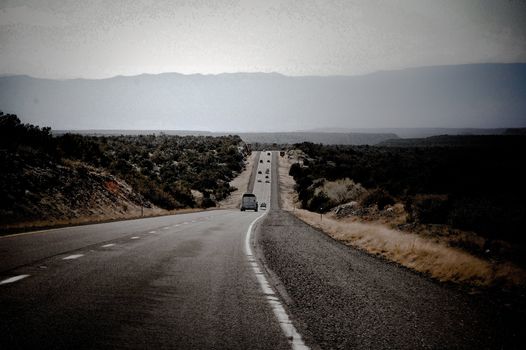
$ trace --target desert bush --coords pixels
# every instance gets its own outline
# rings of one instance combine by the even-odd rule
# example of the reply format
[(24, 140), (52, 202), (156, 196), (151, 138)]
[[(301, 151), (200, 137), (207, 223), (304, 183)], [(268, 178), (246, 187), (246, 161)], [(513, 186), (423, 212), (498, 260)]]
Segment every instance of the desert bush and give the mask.
[(318, 188), (326, 194), (329, 199), (331, 207), (357, 200), (364, 195), (366, 191), (361, 185), (356, 183), (348, 178), (340, 179), (334, 181), (325, 181), (322, 187)]
[(362, 206), (366, 207), (376, 205), (379, 210), (383, 210), (386, 206), (395, 204), (394, 198), (388, 194), (385, 190), (381, 189), (375, 189), (367, 194), (361, 201)]
[[(28, 124), (22, 124), (16, 115), (5, 115), (0, 112), (0, 158), (2, 169), (9, 169), (9, 173), (1, 174), (3, 183), (1, 187), (2, 195), (17, 198), (21, 195), (14, 192), (16, 188), (30, 188), (20, 184), (25, 180), (19, 176), (23, 169), (24, 164), (37, 165), (45, 169), (55, 166), (71, 164), (75, 162), (83, 163), (99, 169), (103, 169), (127, 182), (148, 201), (164, 209), (171, 209), (196, 206), (191, 190), (213, 194), (217, 200), (225, 198), (232, 190), (228, 183), (242, 168), (247, 149), (239, 136), (224, 136), (220, 137), (198, 136), (141, 135), (137, 136), (87, 136), (76, 134), (69, 134), (53, 137), (49, 128), (41, 128)], [(60, 188), (62, 184), (61, 179), (52, 179), (39, 186), (43, 188), (53, 186)], [(204, 203), (208, 206), (216, 205), (214, 199)], [(32, 180), (42, 182), (43, 177)]]
[[(294, 145), (297, 153), (310, 160), (308, 167), (292, 165), (290, 172), (296, 183), (295, 188), (303, 209), (309, 207), (309, 202), (317, 192), (311, 188), (313, 179), (324, 178), (329, 183), (348, 178), (368, 189), (380, 188), (392, 198), (404, 198), (405, 207), (410, 219), (417, 219), (413, 201), (419, 196), (432, 196), (425, 200), (417, 199), (416, 208), (421, 221), (431, 223), (447, 223), (456, 228), (476, 231), (488, 236), (526, 243), (526, 199), (526, 172), (522, 160), (526, 142), (526, 136), (514, 136), (494, 135), (490, 136), (445, 136), (426, 139), (400, 140), (393, 146), (349, 146), (303, 143)], [(342, 191), (323, 189), (330, 199), (337, 198)], [(377, 194), (371, 194), (365, 202), (378, 203)], [(435, 195), (449, 197), (447, 202), (440, 201)], [(384, 205), (381, 200), (379, 207)]]
[(447, 224), (450, 208), (450, 203), (447, 196), (441, 195), (417, 195), (414, 199), (410, 208), (411, 216), (416, 222), (427, 224)]
[(320, 213), (324, 213), (330, 210), (331, 206), (331, 205), (330, 199), (324, 191), (318, 191), (318, 193), (313, 196), (308, 203), (308, 209), (312, 211)]

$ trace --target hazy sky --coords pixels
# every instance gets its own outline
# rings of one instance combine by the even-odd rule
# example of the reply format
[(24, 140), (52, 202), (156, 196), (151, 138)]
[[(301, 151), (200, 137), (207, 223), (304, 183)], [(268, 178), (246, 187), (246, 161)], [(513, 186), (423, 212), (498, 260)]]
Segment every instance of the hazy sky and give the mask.
[(492, 62), (526, 62), (526, 0), (462, 0), (440, 1), (436, 0), (292, 1), (261, 0), (243, 1), (170, 0), (166, 1), (113, 1), (0, 0), (0, 74), (25, 74), (38, 77), (59, 78), (95, 78), (146, 73), (174, 72), (189, 73), (213, 73), (247, 71), (278, 72), (289, 75), (352, 75), (376, 71), (418, 66)]

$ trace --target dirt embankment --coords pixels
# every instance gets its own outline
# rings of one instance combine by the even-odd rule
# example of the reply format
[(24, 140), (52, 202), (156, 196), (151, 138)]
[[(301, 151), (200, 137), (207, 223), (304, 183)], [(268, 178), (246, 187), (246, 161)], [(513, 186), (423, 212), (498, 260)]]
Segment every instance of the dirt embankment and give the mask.
[(99, 169), (88, 166), (80, 162), (67, 162), (63, 165), (51, 164), (43, 166), (24, 165), (20, 181), (16, 182), (21, 187), (12, 189), (8, 195), (13, 201), (11, 208), (0, 213), (0, 232), (14, 232), (39, 228), (81, 224), (165, 214), (170, 213), (155, 206), (141, 197), (125, 182)]
[(526, 286), (526, 271), (510, 262), (486, 259), (454, 246), (450, 246), (447, 238), (433, 237), (422, 232), (417, 233), (407, 232), (392, 228), (393, 224), (399, 225), (400, 221), (400, 215), (393, 215), (391, 222), (384, 217), (374, 222), (366, 222), (358, 217), (339, 217), (333, 212), (324, 215), (300, 209), (294, 189), (294, 179), (288, 174), (290, 167), (295, 161), (287, 157), (279, 158), (279, 174), (282, 208), (289, 211), (308, 224), (321, 230), (333, 238), (343, 243), (385, 258), (417, 271), (428, 275), (438, 280), (483, 287), (504, 286), (509, 287)]

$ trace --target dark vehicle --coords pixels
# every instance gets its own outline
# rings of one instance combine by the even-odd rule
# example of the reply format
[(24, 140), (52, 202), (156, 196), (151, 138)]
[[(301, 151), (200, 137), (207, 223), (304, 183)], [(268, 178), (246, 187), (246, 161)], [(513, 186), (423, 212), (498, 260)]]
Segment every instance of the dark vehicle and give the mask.
[(263, 163), (263, 160), (260, 160), (260, 163)]
[(257, 199), (255, 195), (251, 193), (246, 193), (242, 195), (241, 207), (241, 211), (250, 210), (254, 210), (256, 213), (258, 210), (258, 204)]
[(260, 205), (260, 209), (262, 210), (266, 210), (267, 206), (265, 202), (262, 202)]
[(267, 160), (268, 163), (270, 163), (270, 160)]
[(266, 154), (269, 156), (272, 154), (269, 152)]
[(257, 182), (262, 182), (262, 180), (260, 179), (258, 179)]
[(270, 177), (267, 175), (264, 177), (267, 179)]
[(258, 171), (258, 174), (262, 174), (262, 171)]
[(270, 183), (270, 181), (268, 180), (266, 180), (265, 183)]
[(267, 174), (269, 174), (270, 170), (267, 168), (265, 172)]

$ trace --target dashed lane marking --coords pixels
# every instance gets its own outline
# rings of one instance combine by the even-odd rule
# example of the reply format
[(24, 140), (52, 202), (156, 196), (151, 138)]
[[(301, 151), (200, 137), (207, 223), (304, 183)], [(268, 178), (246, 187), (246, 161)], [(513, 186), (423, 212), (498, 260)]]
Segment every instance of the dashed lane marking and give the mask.
[(133, 240), (140, 239), (140, 237), (136, 236), (132, 236), (134, 237), (129, 238)]
[(25, 274), (21, 275), (20, 275), (8, 278), (1, 281), (0, 280), (0, 285), (8, 284), (16, 282), (21, 280), (30, 276), (31, 275)]
[(63, 258), (63, 260), (70, 260), (77, 259), (85, 255), (83, 254), (74, 254)]
[(104, 248), (108, 248), (116, 245), (112, 243), (109, 244), (106, 244), (101, 247)]
[(148, 232), (152, 234), (156, 233), (156, 231), (154, 230), (151, 231)]

